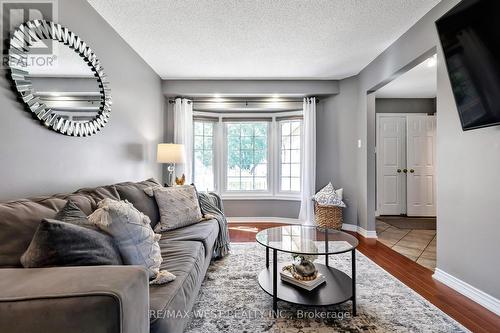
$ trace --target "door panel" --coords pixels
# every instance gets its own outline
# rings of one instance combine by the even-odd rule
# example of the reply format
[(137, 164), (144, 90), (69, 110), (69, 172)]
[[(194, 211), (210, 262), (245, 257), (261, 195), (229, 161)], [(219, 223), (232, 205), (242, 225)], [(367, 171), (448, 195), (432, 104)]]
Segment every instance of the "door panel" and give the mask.
[(435, 146), (436, 120), (435, 116), (419, 115), (407, 115), (407, 166), (408, 170), (407, 179), (407, 211), (408, 216), (436, 216), (436, 211), (435, 188), (436, 187), (435, 172), (435, 162), (436, 158)]
[(406, 205), (406, 184), (403, 172), (397, 172), (405, 168), (406, 162), (406, 124), (405, 117), (401, 116), (381, 116), (378, 118), (377, 135), (377, 209), (380, 215), (397, 215), (405, 213)]

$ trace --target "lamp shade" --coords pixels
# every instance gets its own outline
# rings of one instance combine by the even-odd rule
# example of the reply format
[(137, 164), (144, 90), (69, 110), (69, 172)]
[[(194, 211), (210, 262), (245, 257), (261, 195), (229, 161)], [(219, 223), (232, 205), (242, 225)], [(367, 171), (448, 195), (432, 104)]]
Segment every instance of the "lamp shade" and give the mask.
[(179, 144), (161, 143), (163, 144), (158, 144), (157, 149), (157, 163), (184, 163), (185, 157), (184, 146), (183, 144)]

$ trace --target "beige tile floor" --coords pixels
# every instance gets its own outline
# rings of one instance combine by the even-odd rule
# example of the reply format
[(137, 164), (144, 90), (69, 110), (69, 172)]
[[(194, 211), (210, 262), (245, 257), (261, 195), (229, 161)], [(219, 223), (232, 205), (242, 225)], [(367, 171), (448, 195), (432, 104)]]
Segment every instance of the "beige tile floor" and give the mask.
[(436, 266), (436, 230), (426, 230), (400, 229), (378, 220), (376, 222), (376, 229), (378, 237), (378, 241), (391, 248), (397, 252), (407, 257), (421, 265), (432, 270), (434, 270)]

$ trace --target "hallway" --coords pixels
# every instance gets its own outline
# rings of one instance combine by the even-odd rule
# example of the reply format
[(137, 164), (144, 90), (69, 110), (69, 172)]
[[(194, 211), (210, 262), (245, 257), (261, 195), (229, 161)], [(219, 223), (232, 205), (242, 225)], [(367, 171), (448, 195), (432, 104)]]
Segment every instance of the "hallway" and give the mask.
[(421, 227), (417, 227), (418, 219), (403, 217), (378, 217), (376, 221), (376, 229), (378, 237), (378, 241), (419, 264), (433, 271), (436, 266), (436, 230), (432, 223), (432, 219), (422, 219)]

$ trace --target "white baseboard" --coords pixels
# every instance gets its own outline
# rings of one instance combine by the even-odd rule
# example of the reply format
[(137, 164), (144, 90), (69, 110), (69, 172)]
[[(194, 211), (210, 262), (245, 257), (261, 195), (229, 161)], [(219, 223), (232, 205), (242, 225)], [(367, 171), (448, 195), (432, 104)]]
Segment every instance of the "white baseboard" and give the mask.
[[(299, 224), (304, 224), (302, 220), (290, 218), (274, 217), (227, 217), (228, 223), (244, 223), (261, 222), (276, 223)], [(356, 232), (366, 238), (377, 238), (376, 231), (368, 231), (365, 229), (355, 225), (349, 224), (343, 224), (342, 229), (344, 230)]]
[(227, 217), (228, 222), (231, 223), (236, 223), (234, 222), (241, 223), (263, 222), (277, 223), (298, 224), (303, 224), (301, 220), (297, 219), (290, 218), (274, 217)]
[(342, 227), (343, 230), (351, 231), (356, 232), (362, 236), (366, 238), (378, 238), (376, 232), (377, 231), (369, 231), (359, 226), (350, 224), (343, 224)]
[(493, 312), (497, 315), (500, 315), (500, 301), (494, 297), (482, 291), (459, 279), (453, 276), (438, 268), (436, 268), (434, 273), (433, 278), (469, 298), (475, 302), (481, 305), (487, 309)]

